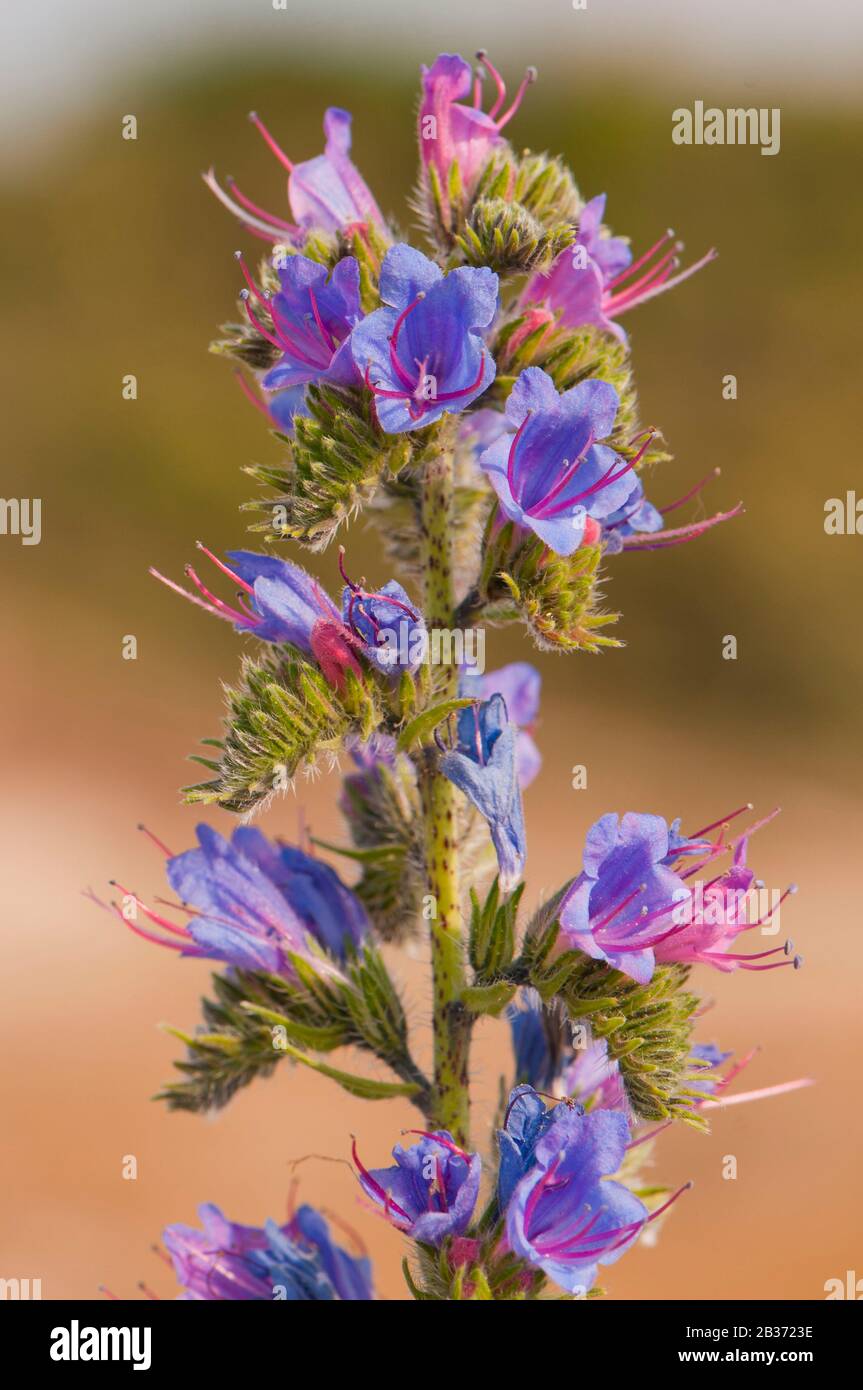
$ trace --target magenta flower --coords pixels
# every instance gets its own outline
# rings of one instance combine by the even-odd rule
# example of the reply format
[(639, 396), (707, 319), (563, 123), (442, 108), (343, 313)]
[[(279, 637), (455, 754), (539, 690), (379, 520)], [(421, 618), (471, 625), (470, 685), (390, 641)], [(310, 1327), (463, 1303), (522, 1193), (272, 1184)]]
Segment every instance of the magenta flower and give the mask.
[[(727, 972), (738, 968), (761, 970), (802, 963), (800, 957), (791, 958), (791, 943), (752, 955), (731, 952), (727, 949), (741, 931), (767, 925), (789, 893), (796, 891), (793, 885), (772, 904), (770, 911), (750, 920), (749, 893), (755, 878), (745, 865), (747, 841), (763, 820), (730, 846), (723, 839), (728, 822), (748, 808), (743, 808), (691, 836), (681, 835), (678, 820), (670, 826), (661, 816), (629, 813), (621, 817), (611, 813), (600, 818), (587, 834), (582, 872), (575, 878), (560, 905), (561, 934), (567, 945), (605, 962), (643, 984), (651, 980), (656, 963), (703, 961)], [(734, 852), (731, 868), (693, 889), (688, 882), (730, 849)], [(713, 841), (704, 837), (721, 825), (720, 839)], [(780, 953), (786, 958), (766, 965), (759, 962)], [(687, 858), (698, 861), (685, 868)]]
[(606, 196), (602, 194), (588, 202), (581, 213), (576, 242), (562, 252), (547, 273), (538, 273), (531, 278), (522, 295), (522, 306), (526, 308), (535, 303), (544, 303), (560, 313), (561, 323), (573, 329), (591, 325), (609, 332), (623, 342), (627, 340), (626, 332), (615, 320), (619, 315), (661, 294), (686, 280), (717, 256), (713, 248), (692, 265), (678, 272), (681, 244), (669, 230), (646, 252), (634, 262), (626, 239), (610, 236), (602, 225)]
[(204, 176), (204, 181), (219, 200), (254, 234), (266, 240), (301, 245), (306, 232), (313, 229), (330, 234), (370, 224), (386, 236), (386, 224), (374, 198), (349, 156), (351, 141), (351, 114), (331, 106), (324, 115), (325, 150), (323, 154), (299, 164), (291, 162), (255, 112), (249, 117), (273, 153), (288, 173), (288, 200), (293, 223), (267, 212), (240, 192), (233, 180), (228, 181), (228, 192), (219, 184), (212, 169)]
[[(458, 165), (463, 187), (469, 194), (491, 155), (504, 142), (501, 132), (518, 110), (527, 88), (537, 77), (536, 69), (529, 66), (510, 106), (506, 106), (506, 87), (499, 73), (487, 57), (483, 49), (476, 54), (481, 67), (474, 73), (469, 63), (458, 55), (441, 54), (429, 69), (422, 67), (422, 94), (418, 119), (420, 153), (423, 169), (433, 166), (437, 173), (445, 208), (449, 209), (447, 189), (451, 165)], [(491, 78), (496, 88), (495, 100), (488, 113), (482, 110), (482, 83), (485, 73)]]

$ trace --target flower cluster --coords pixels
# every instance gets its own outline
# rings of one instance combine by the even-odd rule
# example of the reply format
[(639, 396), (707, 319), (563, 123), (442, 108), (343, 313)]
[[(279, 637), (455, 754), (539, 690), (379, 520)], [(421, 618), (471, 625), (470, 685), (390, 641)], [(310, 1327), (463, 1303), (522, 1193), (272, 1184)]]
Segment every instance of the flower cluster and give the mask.
[[(803, 1079), (743, 1094), (727, 1090), (748, 1063), (692, 1036), (704, 1007), (691, 985), (702, 967), (759, 972), (802, 963), (791, 943), (739, 951), (743, 932), (775, 935), (787, 893), (769, 892), (748, 863), (752, 837), (772, 816), (731, 832), (746, 807), (692, 832), (658, 814), (608, 812), (588, 829), (578, 861), (562, 864), (563, 884), (525, 923), (519, 919), (527, 852), (523, 793), (539, 774), (540, 671), (520, 660), (489, 672), (468, 658), (467, 635), (491, 626), (521, 622), (540, 649), (595, 651), (616, 644), (599, 600), (606, 563), (625, 551), (662, 549), (699, 537), (740, 512), (740, 506), (672, 528), (665, 519), (698, 496), (717, 470), (662, 507), (651, 500), (653, 467), (666, 459), (659, 429), (642, 424), (622, 316), (686, 281), (716, 257), (713, 249), (685, 267), (671, 230), (640, 255), (605, 225), (605, 194), (585, 201), (563, 160), (514, 151), (506, 133), (537, 73), (529, 67), (513, 96), (484, 50), (476, 66), (448, 53), (422, 69), (418, 117), (419, 179), (414, 204), (427, 238), (425, 251), (399, 239), (351, 158), (351, 114), (327, 109), (324, 153), (294, 163), (256, 113), (250, 120), (287, 175), (287, 208), (273, 214), (210, 170), (205, 182), (242, 227), (267, 245), (257, 267), (237, 253), (242, 319), (215, 348), (238, 360), (245, 389), (275, 428), (285, 462), (245, 470), (275, 495), (246, 505), (264, 513), (264, 546), (292, 541), (295, 551), (231, 549), (224, 560), (198, 543), (217, 573), (212, 587), (188, 564), (186, 588), (153, 569), (158, 580), (250, 640), (220, 736), (199, 757), (212, 779), (186, 790), (189, 799), (248, 814), (304, 772), (350, 759), (338, 801), (351, 842), (287, 844), (244, 822), (227, 837), (201, 824), (196, 847), (174, 855), (160, 841), (173, 900), (150, 905), (121, 885), (114, 911), (137, 935), (182, 954), (220, 963), (199, 1029), (164, 1096), (174, 1107), (206, 1113), (287, 1058), (361, 1099), (405, 1099), (423, 1116), (387, 1167), (366, 1168), (354, 1140), (353, 1157), (364, 1201), (410, 1242), (407, 1284), (417, 1299), (581, 1298), (683, 1193), (641, 1183), (640, 1170), (656, 1136), (676, 1119), (703, 1131), (712, 1110), (808, 1085)], [(199, 1228), (171, 1225), (163, 1238), (186, 1300), (361, 1300), (375, 1297), (366, 1253), (337, 1245), (322, 1214), (304, 1204), (283, 1225), (241, 1226), (207, 1204)], [(470, 1045), (477, 1020), (505, 1016), (511, 1029), (514, 1085), (495, 1118), (495, 1154), (483, 1158), (470, 1143)], [(414, 938), (427, 926), (432, 975), (433, 1073), (416, 1062), (406, 1008), (378, 945)], [(384, 582), (349, 575), (343, 546), (325, 584), (296, 559), (298, 545), (321, 551), (362, 510), (379, 526)], [(329, 1059), (340, 1047), (370, 1054), (387, 1075), (347, 1071)], [(337, 853), (350, 865), (345, 881), (318, 852)]]

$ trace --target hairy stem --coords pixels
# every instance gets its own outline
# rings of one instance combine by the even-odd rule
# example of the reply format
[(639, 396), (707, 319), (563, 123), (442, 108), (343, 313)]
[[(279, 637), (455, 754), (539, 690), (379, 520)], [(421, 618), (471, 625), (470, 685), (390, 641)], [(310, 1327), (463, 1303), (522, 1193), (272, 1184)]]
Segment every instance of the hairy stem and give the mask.
[[(434, 915), (431, 919), (431, 949), (433, 976), (434, 1075), (429, 1119), (434, 1126), (448, 1129), (459, 1144), (468, 1145), (469, 1117), (468, 1064), (471, 1020), (460, 999), (465, 982), (456, 821), (456, 790), (437, 770), (434, 750), (427, 750), (422, 779), (428, 892), (433, 898)], [(449, 421), (441, 429), (438, 449), (426, 462), (423, 483), (422, 516), (424, 611), (429, 628), (453, 628), (455, 604), (452, 557), (453, 456), (447, 435)], [(444, 699), (457, 693), (458, 669), (454, 666), (437, 669), (434, 684), (434, 699)]]

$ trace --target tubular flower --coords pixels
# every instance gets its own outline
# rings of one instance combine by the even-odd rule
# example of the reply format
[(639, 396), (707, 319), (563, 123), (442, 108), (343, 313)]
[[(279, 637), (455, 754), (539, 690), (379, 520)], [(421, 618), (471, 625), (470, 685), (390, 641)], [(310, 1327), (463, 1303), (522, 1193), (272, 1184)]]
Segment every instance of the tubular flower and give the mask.
[(499, 1154), (498, 1201), (502, 1210), (506, 1208), (517, 1184), (533, 1165), (536, 1145), (550, 1127), (555, 1117), (565, 1112), (567, 1105), (563, 1101), (552, 1109), (548, 1108), (532, 1084), (518, 1084), (511, 1092), (502, 1129), (497, 1132)]
[(510, 720), (518, 727), (516, 742), (516, 761), (519, 787), (524, 791), (539, 773), (542, 761), (539, 750), (532, 736), (532, 728), (538, 716), (541, 684), (541, 677), (536, 668), (525, 662), (513, 662), (495, 671), (480, 675), (467, 667), (462, 671), (459, 683), (460, 694), (467, 697), (474, 696), (480, 700), (489, 700), (495, 693), (503, 697)]
[(351, 336), (354, 359), (374, 397), (378, 422), (387, 433), (399, 433), (427, 426), (447, 412), (460, 412), (487, 389), (495, 377), (495, 362), (477, 329), (489, 327), (497, 308), (498, 276), (488, 268), (459, 267), (445, 276), (434, 262), (404, 243), (389, 249), (381, 268), (380, 294), (385, 307), (371, 313), (358, 324)]
[(238, 588), (238, 608), (225, 603), (205, 586), (191, 565), (185, 569), (199, 593), (190, 593), (151, 567), (150, 573), (173, 590), (212, 614), (233, 623), (235, 629), (274, 644), (288, 643), (315, 659), (326, 677), (341, 689), (346, 669), (360, 675), (359, 654), (385, 674), (402, 667), (415, 671), (425, 643), (426, 626), (421, 614), (412, 606), (404, 589), (396, 581), (389, 581), (375, 592), (347, 580), (340, 556), (340, 570), (346, 581), (341, 611), (313, 577), (296, 564), (276, 557), (244, 551), (228, 552), (231, 568), (198, 542), (198, 547)]
[(539, 301), (560, 312), (560, 323), (572, 329), (591, 325), (609, 332), (625, 343), (627, 334), (615, 320), (617, 316), (678, 285), (716, 258), (717, 252), (713, 248), (696, 262), (678, 273), (678, 255), (682, 245), (669, 230), (645, 253), (634, 262), (627, 240), (609, 235), (602, 224), (607, 196), (603, 194), (587, 202), (581, 214), (575, 243), (561, 252), (548, 272), (535, 274), (528, 283), (522, 297), (523, 308)]
[(481, 1158), (457, 1146), (447, 1130), (432, 1133), (413, 1131), (422, 1135), (420, 1141), (408, 1148), (396, 1144), (393, 1150), (395, 1165), (388, 1168), (368, 1170), (361, 1164), (354, 1141), (353, 1154), (361, 1187), (390, 1223), (416, 1241), (439, 1247), (445, 1238), (462, 1235), (469, 1224), (477, 1201), (481, 1172)]
[(649, 1213), (642, 1201), (623, 1185), (608, 1178), (619, 1170), (631, 1138), (625, 1114), (605, 1109), (586, 1114), (577, 1106), (558, 1107), (548, 1127), (535, 1144), (532, 1164), (513, 1190), (506, 1211), (506, 1236), (513, 1251), (571, 1293), (587, 1293), (595, 1282), (599, 1264), (612, 1264), (634, 1243), (649, 1220), (659, 1215), (679, 1193), (655, 1213)]
[(386, 235), (386, 223), (370, 191), (350, 159), (352, 117), (348, 112), (332, 106), (326, 110), (323, 123), (326, 140), (324, 153), (310, 160), (296, 164), (288, 158), (255, 112), (249, 118), (273, 153), (288, 173), (288, 200), (293, 223), (267, 212), (244, 195), (230, 179), (226, 190), (219, 184), (212, 169), (204, 176), (204, 181), (215, 195), (251, 232), (265, 240), (300, 245), (306, 232), (314, 229), (331, 234), (347, 230), (359, 224), (370, 224)]
[(501, 890), (506, 894), (516, 886), (523, 872), (526, 855), (526, 837), (516, 758), (517, 727), (508, 720), (506, 703), (500, 694), (488, 700), (460, 710), (456, 718), (456, 734), (453, 746), (448, 748), (441, 742), (440, 771), (467, 796), (488, 823), (498, 860)]
[[(241, 292), (249, 320), (256, 331), (281, 353), (280, 360), (260, 379), (264, 391), (281, 393), (288, 388), (304, 387), (311, 383), (329, 382), (338, 385), (351, 385), (360, 382), (349, 345), (351, 331), (361, 318), (359, 265), (352, 256), (338, 261), (329, 277), (325, 267), (299, 254), (277, 257), (274, 263), (281, 288), (273, 295), (264, 294), (258, 287), (238, 251), (237, 256), (248, 286)], [(253, 298), (270, 314), (273, 331), (263, 326), (251, 305)]]
[(427, 644), (427, 628), (421, 613), (411, 605), (408, 594), (396, 580), (390, 580), (375, 593), (348, 579), (344, 566), (344, 547), (339, 548), (339, 569), (345, 584), (342, 596), (342, 614), (344, 623), (361, 643), (364, 654), (371, 663), (387, 675), (402, 668), (414, 673), (423, 659)]
[[(422, 67), (422, 94), (418, 118), (419, 148), (423, 170), (433, 166), (437, 175), (445, 208), (449, 207), (447, 191), (451, 167), (456, 164), (463, 189), (469, 194), (491, 155), (505, 142), (501, 132), (518, 110), (527, 88), (537, 77), (536, 69), (529, 66), (512, 102), (506, 106), (506, 87), (499, 73), (487, 57), (483, 49), (476, 54), (480, 65), (476, 73), (460, 55), (444, 54), (438, 56), (431, 68)], [(488, 112), (482, 111), (483, 79), (487, 75), (495, 85), (495, 99)]]
[(214, 1204), (204, 1204), (198, 1209), (203, 1230), (181, 1224), (169, 1225), (162, 1234), (178, 1280), (185, 1290), (179, 1299), (189, 1301), (265, 1301), (330, 1301), (335, 1300), (372, 1301), (371, 1264), (366, 1257), (353, 1257), (332, 1241), (326, 1221), (311, 1206), (302, 1205), (289, 1222), (280, 1227), (270, 1219), (263, 1228), (245, 1226), (229, 1221)]
[[(748, 808), (742, 808), (691, 837), (681, 836), (678, 820), (670, 827), (661, 816), (628, 813), (621, 818), (611, 812), (596, 822), (587, 834), (582, 869), (566, 893), (560, 908), (560, 928), (567, 943), (646, 984), (652, 977), (656, 963), (705, 961), (727, 971), (739, 968), (762, 970), (776, 967), (760, 963), (765, 956), (785, 955), (776, 965), (802, 963), (799, 957), (790, 960), (791, 943), (751, 956), (727, 951), (739, 931), (766, 925), (794, 885), (773, 904), (770, 912), (748, 921), (749, 893), (755, 878), (745, 865), (747, 842), (757, 825), (729, 847), (723, 839), (728, 821)], [(698, 888), (696, 896), (687, 882), (731, 847), (734, 853), (731, 867)], [(717, 842), (703, 838), (721, 825), (722, 830)], [(681, 861), (691, 856), (700, 861), (686, 869)]]
[(185, 921), (177, 922), (145, 905), (138, 897), (116, 884), (127, 899), (120, 916), (136, 934), (188, 956), (216, 959), (240, 969), (266, 971), (292, 980), (295, 976), (290, 956), (301, 956), (322, 974), (337, 974), (336, 962), (343, 962), (364, 940), (370, 928), (364, 907), (330, 867), (300, 849), (267, 839), (256, 827), (238, 826), (229, 841), (204, 824), (197, 826), (199, 847), (167, 858), (167, 877)]
[(602, 522), (628, 503), (638, 484), (634, 469), (650, 439), (633, 460), (627, 462), (598, 441), (611, 435), (619, 403), (617, 393), (607, 381), (587, 380), (560, 394), (549, 376), (539, 368), (528, 368), (520, 374), (508, 398), (504, 415), (513, 433), (505, 433), (480, 455), (479, 463), (494, 488), (503, 513), (522, 528), (533, 532), (551, 549), (561, 555), (570, 555), (586, 541), (598, 538)]

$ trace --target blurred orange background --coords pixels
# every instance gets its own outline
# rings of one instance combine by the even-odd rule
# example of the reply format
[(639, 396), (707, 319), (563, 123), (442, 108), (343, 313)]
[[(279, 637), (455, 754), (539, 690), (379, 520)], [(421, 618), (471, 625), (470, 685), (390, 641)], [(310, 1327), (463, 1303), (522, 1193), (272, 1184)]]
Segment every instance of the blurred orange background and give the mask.
[[(116, 876), (146, 897), (162, 890), (160, 857), (134, 828), (143, 819), (176, 851), (191, 844), (196, 813), (178, 800), (199, 737), (219, 733), (222, 681), (235, 675), (242, 640), (152, 583), (148, 564), (179, 577), (198, 537), (217, 550), (244, 543), (245, 463), (279, 460), (279, 449), (206, 344), (232, 309), (238, 282), (231, 252), (245, 240), (197, 177), (213, 161), (270, 207), (284, 196), (279, 171), (244, 119), (254, 105), (297, 158), (319, 151), (322, 108), (337, 103), (355, 112), (355, 158), (382, 205), (409, 227), (417, 64), (444, 48), (488, 46), (513, 78), (532, 60), (543, 68), (512, 133), (517, 144), (565, 154), (586, 197), (607, 189), (609, 222), (643, 249), (670, 223), (686, 238), (690, 257), (716, 243), (721, 259), (677, 292), (628, 320), (645, 422), (660, 424), (676, 457), (649, 486), (661, 506), (718, 463), (708, 511), (746, 500), (746, 515), (681, 550), (609, 560), (606, 595), (627, 646), (599, 657), (535, 657), (520, 630), (489, 634), (488, 666), (534, 658), (543, 673), (542, 774), (527, 794), (530, 903), (577, 869), (585, 830), (605, 810), (650, 810), (702, 825), (747, 800), (784, 813), (753, 845), (756, 868), (769, 886), (797, 880), (802, 891), (782, 912), (806, 969), (724, 977), (701, 970), (695, 984), (716, 1001), (701, 1035), (739, 1053), (760, 1043), (750, 1086), (812, 1075), (814, 1088), (716, 1114), (709, 1138), (678, 1127), (660, 1141), (655, 1176), (672, 1184), (695, 1178), (654, 1247), (638, 1246), (601, 1279), (614, 1298), (822, 1299), (825, 1281), (862, 1267), (860, 1179), (860, 732), (862, 539), (824, 534), (824, 502), (862, 484), (851, 403), (859, 388), (860, 105), (831, 87), (828, 54), (820, 85), (767, 43), (748, 64), (708, 67), (708, 53), (677, 43), (673, 7), (661, 6), (641, 48), (614, 46), (634, 9), (620, 0), (608, 41), (565, 5), (504, 6), (491, 31), (439, 4), (417, 37), (400, 28), (393, 52), (362, 44), (360, 13), (319, 4), (298, 39), (278, 15), (258, 16), (248, 42), (202, 41), (201, 50), (99, 71), (67, 110), (50, 111), (24, 159), (12, 127), (0, 197), (3, 289), (5, 497), (42, 497), (42, 544), (0, 536), (4, 604), (2, 1081), (0, 1277), (42, 1278), (43, 1297), (97, 1298), (100, 1283), (133, 1298), (139, 1278), (170, 1298), (176, 1283), (149, 1249), (166, 1222), (189, 1221), (205, 1199), (244, 1223), (282, 1215), (293, 1177), (303, 1199), (339, 1212), (371, 1247), (381, 1296), (402, 1298), (401, 1239), (361, 1206), (347, 1160), (351, 1132), (376, 1166), (415, 1116), (408, 1104), (366, 1104), (289, 1065), (244, 1091), (214, 1120), (172, 1114), (151, 1100), (181, 1046), (154, 1025), (194, 1026), (208, 968), (149, 947), (80, 896)], [(679, 148), (670, 141), (671, 110), (694, 102), (782, 107), (782, 153), (767, 159), (754, 148)], [(485, 1020), (476, 1037), (474, 1142), (487, 1149), (499, 1077), (510, 1069), (506, 1024)], [(316, 835), (341, 835), (331, 776), (272, 807), (262, 826), (291, 838), (301, 805)], [(422, 959), (389, 954), (424, 1058), (431, 999)], [(361, 521), (350, 533), (353, 569), (377, 575), (379, 547)], [(726, 7), (731, 52), (752, 53), (745, 6)], [(137, 114), (139, 140), (120, 139), (121, 117)], [(738, 375), (739, 399), (722, 400), (722, 376)], [(588, 789), (571, 790), (572, 765), (588, 766)], [(124, 374), (137, 374), (139, 399), (120, 398)], [(332, 553), (310, 564), (332, 586)], [(722, 660), (724, 635), (738, 637), (738, 660)], [(137, 1156), (138, 1180), (123, 1180), (124, 1155)], [(125, 635), (137, 636), (138, 660), (122, 659)], [(737, 1181), (721, 1177), (728, 1154), (738, 1159)]]

